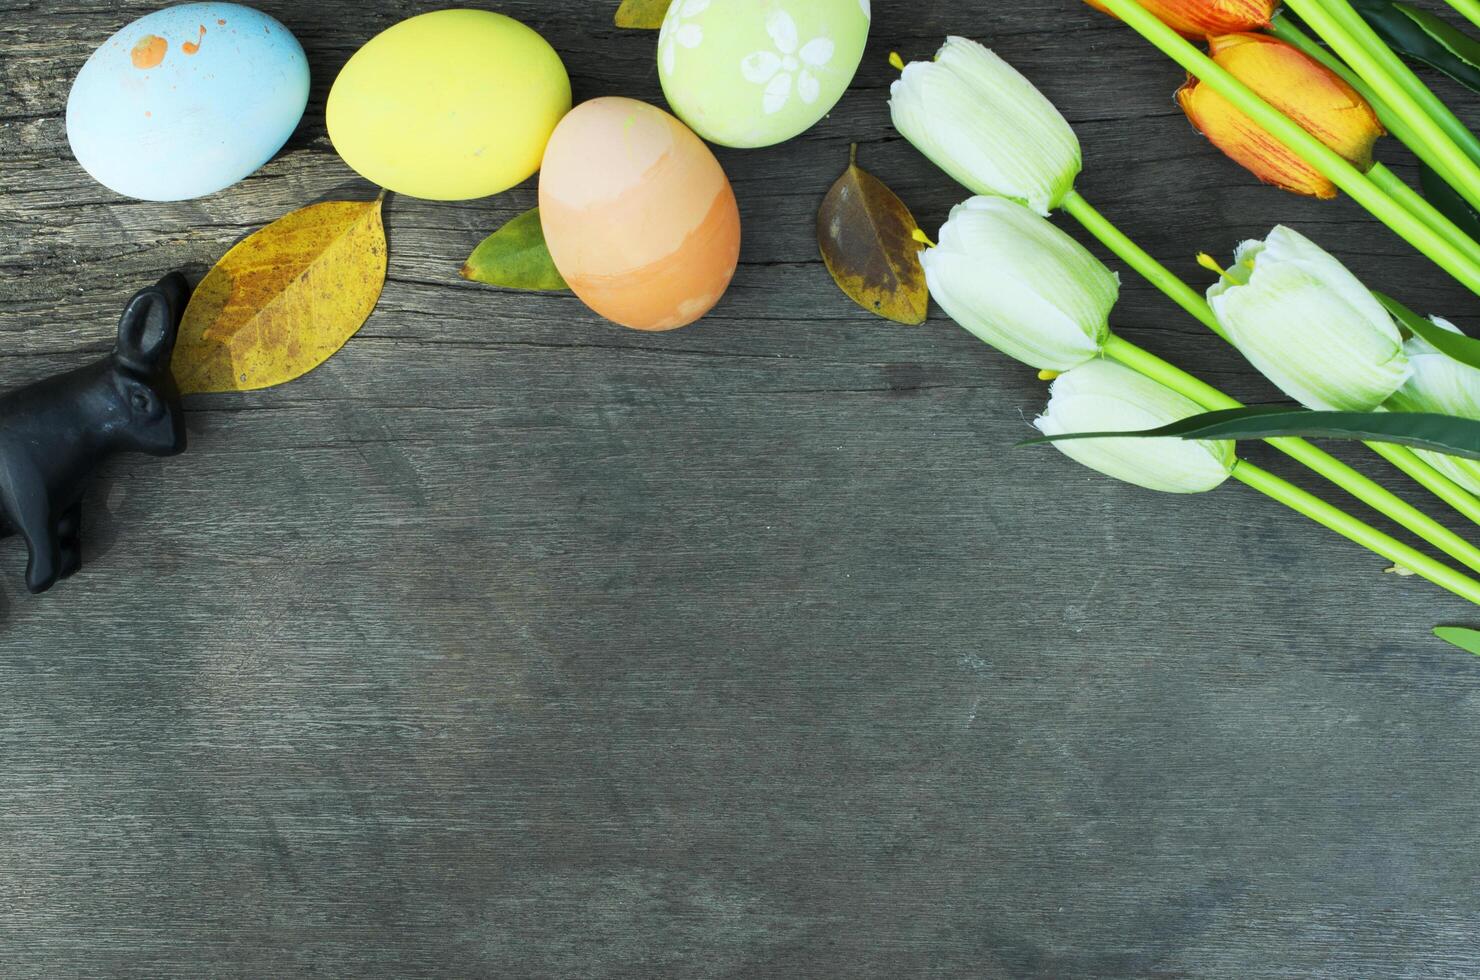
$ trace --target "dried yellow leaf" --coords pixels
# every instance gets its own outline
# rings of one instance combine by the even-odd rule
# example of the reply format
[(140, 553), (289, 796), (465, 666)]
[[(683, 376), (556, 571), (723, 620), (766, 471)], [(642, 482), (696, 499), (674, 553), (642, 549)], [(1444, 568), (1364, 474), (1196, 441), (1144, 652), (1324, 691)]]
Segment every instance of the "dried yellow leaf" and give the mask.
[(367, 202), (327, 202), (300, 209), (259, 230), (229, 250), (198, 286), (184, 315), (172, 363), (173, 372), (182, 393), (241, 391), (272, 387), (300, 377), (332, 356), (356, 333), (376, 306), (386, 278), (387, 254), (380, 199)]
[(657, 30), (661, 28), (667, 12), (672, 0), (623, 0), (613, 19), (618, 28)]

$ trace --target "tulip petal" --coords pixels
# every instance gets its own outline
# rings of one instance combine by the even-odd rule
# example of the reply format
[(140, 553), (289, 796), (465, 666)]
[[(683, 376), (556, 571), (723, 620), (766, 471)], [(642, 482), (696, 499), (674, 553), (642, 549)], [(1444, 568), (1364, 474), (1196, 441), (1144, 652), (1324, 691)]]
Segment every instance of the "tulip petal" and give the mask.
[[(1143, 6), (1178, 33), (1193, 39), (1239, 31), (1251, 31), (1268, 26), (1277, 5), (1277, 0), (1140, 0)], [(1112, 13), (1096, 0), (1085, 0), (1089, 5), (1106, 13)]]
[(1216, 61), (1237, 77), (1246, 79), (1255, 92), (1292, 118), (1363, 172), (1371, 168), (1374, 142), (1384, 131), (1372, 107), (1343, 79), (1285, 41), (1263, 34), (1233, 34), (1209, 40)]
[[(1405, 341), (1404, 348), (1413, 366), (1411, 376), (1393, 397), (1389, 404), (1395, 411), (1430, 412), (1454, 415), (1480, 420), (1480, 370), (1445, 355), (1421, 337), (1414, 336)], [(1435, 317), (1432, 322), (1444, 329), (1457, 334), (1462, 332), (1449, 321)]]
[[(1291, 45), (1267, 35), (1241, 33), (1211, 37), (1209, 44), (1214, 61), (1359, 169), (1371, 169), (1374, 142), (1384, 131), (1370, 105), (1341, 78)], [(1336, 185), (1270, 135), (1209, 86), (1191, 77), (1176, 97), (1194, 126), (1221, 150), (1265, 182), (1298, 193), (1321, 198), (1336, 197)]]
[(1245, 242), (1236, 253), (1237, 264), (1228, 277), (1208, 290), (1208, 300), (1230, 339), (1260, 372), (1288, 395), (1311, 409), (1338, 411), (1371, 411), (1384, 402), (1406, 381), (1410, 370), (1398, 330), (1384, 308), (1342, 264), (1308, 239), (1288, 227), (1277, 226), (1264, 242)]
[(1241, 112), (1212, 88), (1193, 78), (1176, 93), (1177, 101), (1195, 128), (1216, 147), (1263, 182), (1287, 191), (1324, 200), (1336, 198), (1338, 191), (1334, 183)]
[[(1412, 369), (1410, 377), (1385, 405), (1393, 411), (1438, 413), (1480, 421), (1480, 370), (1443, 354), (1421, 337), (1413, 336), (1405, 343), (1404, 348)], [(1418, 449), (1418, 454), (1451, 480), (1473, 493), (1480, 494), (1480, 462)], [(1462, 333), (1451, 322), (1435, 317), (1433, 323), (1454, 333)]]
[(933, 298), (952, 319), (980, 339), (1012, 357), (1038, 369), (1067, 370), (1097, 357), (1109, 333), (1108, 316), (1118, 297), (1119, 279), (1069, 235), (1023, 206), (1000, 198), (976, 197), (955, 208), (939, 236), (939, 244), (920, 255)]
[[(1093, 360), (1062, 375), (1053, 383), (1047, 409), (1033, 424), (1047, 436), (1096, 431), (1142, 431), (1167, 425), (1203, 412), (1197, 404), (1134, 371), (1110, 361)], [(1171, 493), (1198, 493), (1213, 490), (1228, 479), (1236, 460), (1234, 443), (1225, 441), (1196, 441), (1173, 438), (1100, 438), (1054, 443), (1056, 448), (1070, 458), (1107, 476), (1152, 490)]]
[(935, 164), (974, 193), (1001, 196), (1024, 203), (1044, 216), (1059, 205), (1073, 186), (1082, 164), (1078, 139), (1057, 109), (1025, 78), (987, 48), (964, 38), (950, 37), (932, 62), (911, 62), (891, 88), (890, 110), (896, 128)]

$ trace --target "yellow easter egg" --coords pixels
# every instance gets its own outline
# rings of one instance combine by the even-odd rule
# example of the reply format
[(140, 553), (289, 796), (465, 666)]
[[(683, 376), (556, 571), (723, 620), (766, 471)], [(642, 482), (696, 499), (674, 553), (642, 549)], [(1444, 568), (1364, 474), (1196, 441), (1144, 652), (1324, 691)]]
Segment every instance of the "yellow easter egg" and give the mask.
[(370, 40), (349, 60), (334, 83), (327, 104), (328, 133), (339, 155), (364, 178), (398, 193), (431, 200), (465, 200), (498, 193), (524, 181), (538, 170), (549, 137), (571, 106), (570, 80), (557, 53), (538, 33), (510, 17), (482, 10), (454, 9), (423, 14), (398, 23)]

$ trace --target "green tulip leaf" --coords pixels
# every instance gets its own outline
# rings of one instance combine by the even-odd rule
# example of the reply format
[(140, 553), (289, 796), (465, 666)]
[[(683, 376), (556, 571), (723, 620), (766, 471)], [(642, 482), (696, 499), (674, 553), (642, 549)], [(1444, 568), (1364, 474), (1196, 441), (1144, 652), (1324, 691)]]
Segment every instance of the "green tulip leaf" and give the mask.
[(1371, 441), (1397, 444), (1480, 461), (1480, 421), (1433, 413), (1353, 412), (1320, 412), (1271, 404), (1211, 412), (1193, 416), (1160, 428), (1131, 432), (1088, 432), (1047, 436), (1021, 441), (1020, 446), (1038, 445), (1069, 440), (1100, 438), (1153, 438), (1172, 437), (1195, 440), (1235, 440), (1289, 437)]
[(1480, 241), (1480, 216), (1464, 197), (1421, 160), (1418, 165), (1421, 189), (1425, 198), (1439, 211), (1471, 238)]
[(1480, 369), (1480, 340), (1446, 330), (1418, 315), (1398, 301), (1381, 293), (1374, 292), (1374, 296), (1380, 301), (1405, 329), (1424, 340), (1450, 358), (1466, 365)]
[(1436, 637), (1469, 653), (1480, 656), (1480, 632), (1472, 629), (1457, 627), (1436, 627), (1433, 632)]
[(623, 0), (615, 15), (614, 22), (617, 28), (656, 30), (661, 28), (672, 0)]
[(1351, 0), (1352, 4), (1379, 35), (1401, 55), (1406, 55), (1439, 70), (1472, 90), (1480, 92), (1480, 42), (1433, 14), (1394, 0)]
[(569, 288), (555, 265), (547, 247), (539, 215), (539, 208), (535, 208), (509, 221), (477, 246), (460, 272), (466, 279), (491, 285), (514, 289), (546, 291), (564, 290)]

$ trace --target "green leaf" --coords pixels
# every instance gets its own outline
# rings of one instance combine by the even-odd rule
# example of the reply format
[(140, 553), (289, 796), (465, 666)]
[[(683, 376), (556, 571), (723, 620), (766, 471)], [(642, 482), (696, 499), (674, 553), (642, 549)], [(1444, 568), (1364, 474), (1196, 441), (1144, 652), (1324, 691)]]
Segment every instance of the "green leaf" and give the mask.
[(1419, 160), (1420, 185), (1424, 197), (1438, 210), (1471, 238), (1480, 241), (1480, 215), (1462, 196), (1431, 168)]
[(1433, 632), (1435, 636), (1471, 654), (1480, 655), (1480, 631), (1458, 627), (1436, 627)]
[(569, 288), (553, 262), (547, 247), (539, 215), (539, 208), (535, 208), (509, 221), (477, 246), (462, 269), (460, 275), (469, 280), (512, 289), (555, 291)]
[(1263, 439), (1281, 437), (1320, 438), (1394, 443), (1480, 461), (1480, 421), (1432, 413), (1399, 413), (1317, 412), (1277, 405), (1265, 405), (1205, 413), (1160, 428), (1131, 432), (1091, 432), (1038, 437), (1020, 442), (1020, 447), (1074, 439), (1175, 437), (1184, 439), (1219, 440)]
[(1454, 360), (1472, 367), (1480, 368), (1480, 340), (1446, 330), (1418, 315), (1398, 301), (1381, 293), (1373, 293), (1403, 327)]
[(1480, 92), (1480, 42), (1431, 13), (1391, 0), (1351, 0), (1352, 4), (1383, 39), (1399, 53), (1420, 61), (1444, 73), (1472, 90)]
[(617, 28), (657, 30), (661, 28), (672, 0), (623, 0), (615, 15), (614, 22)]

